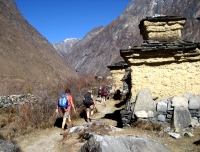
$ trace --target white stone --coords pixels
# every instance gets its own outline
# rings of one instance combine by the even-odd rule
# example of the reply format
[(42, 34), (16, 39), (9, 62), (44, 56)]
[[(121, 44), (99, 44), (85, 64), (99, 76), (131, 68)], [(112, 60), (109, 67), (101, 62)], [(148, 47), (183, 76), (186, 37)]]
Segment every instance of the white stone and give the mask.
[(172, 102), (172, 106), (175, 107), (184, 107), (188, 108), (188, 99), (184, 97), (180, 97), (177, 96), (173, 97)]
[(148, 115), (146, 111), (142, 110), (143, 111), (137, 111), (135, 114), (137, 118), (148, 118)]

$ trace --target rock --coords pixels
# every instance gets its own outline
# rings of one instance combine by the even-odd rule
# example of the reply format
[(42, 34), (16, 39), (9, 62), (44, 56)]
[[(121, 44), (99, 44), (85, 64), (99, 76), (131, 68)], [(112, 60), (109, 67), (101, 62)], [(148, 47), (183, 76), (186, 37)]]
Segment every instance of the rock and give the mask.
[(181, 97), (175, 96), (174, 98), (173, 96), (172, 102), (172, 106), (175, 107), (187, 107), (188, 109), (188, 99), (185, 97)]
[(147, 112), (148, 118), (153, 118), (154, 116), (154, 112), (150, 110)]
[(187, 98), (189, 100), (197, 95), (194, 94), (192, 93), (185, 93), (183, 96)]
[(91, 138), (90, 138), (88, 142), (83, 145), (79, 150), (79, 152), (121, 152), (143, 152), (147, 151), (152, 152), (150, 151), (163, 152), (170, 152), (170, 150), (164, 145), (159, 142), (156, 141), (146, 137), (141, 138), (132, 136), (104, 136), (96, 135)]
[(200, 105), (196, 97), (191, 97), (189, 100), (189, 109), (200, 109)]
[(0, 139), (0, 152), (21, 152), (20, 148), (16, 145), (15, 145), (11, 142), (10, 142)]
[(167, 112), (167, 103), (165, 102), (158, 102), (157, 105), (157, 111), (162, 112)]
[(159, 115), (158, 116), (158, 121), (164, 122), (166, 119), (167, 118), (163, 115), (161, 114)]
[(140, 111), (142, 110), (147, 111), (152, 110), (150, 111), (155, 111), (155, 107), (156, 107), (154, 102), (152, 98), (152, 96), (149, 89), (147, 88), (140, 90), (136, 98), (136, 104), (135, 102), (134, 112)]
[(136, 117), (139, 118), (148, 118), (147, 112), (143, 110), (141, 111), (137, 111), (135, 114)]
[(185, 132), (183, 135), (186, 137), (193, 137), (194, 135), (193, 134), (189, 132)]
[(190, 126), (194, 128), (196, 128), (200, 126), (200, 125), (197, 118), (196, 119), (192, 118)]
[(168, 134), (173, 137), (177, 139), (181, 138), (181, 135), (177, 133), (175, 133), (169, 132)]
[(190, 114), (188, 108), (184, 107), (175, 107), (174, 112), (174, 125), (177, 132), (179, 132), (183, 130), (185, 128), (189, 127), (189, 126), (191, 123), (192, 119)]
[(174, 107), (173, 109), (171, 101), (168, 101), (167, 104), (167, 110), (170, 111), (174, 110)]
[(82, 126), (75, 126), (71, 128), (70, 127), (69, 133), (73, 133), (81, 131), (85, 129), (86, 128), (88, 127)]
[(164, 127), (164, 132), (170, 132), (170, 127), (166, 127), (165, 129)]
[(168, 100), (166, 99), (161, 99), (160, 103), (161, 102), (168, 103)]

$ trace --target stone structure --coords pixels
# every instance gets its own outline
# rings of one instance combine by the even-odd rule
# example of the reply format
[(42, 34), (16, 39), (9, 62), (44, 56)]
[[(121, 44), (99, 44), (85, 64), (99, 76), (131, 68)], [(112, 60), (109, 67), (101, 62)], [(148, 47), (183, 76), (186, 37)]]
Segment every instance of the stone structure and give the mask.
[(181, 32), (184, 26), (186, 19), (185, 17), (167, 16), (161, 16), (159, 17), (148, 17), (144, 19), (142, 19), (139, 26), (141, 34), (142, 35), (144, 40), (165, 41), (172, 42), (178, 40), (176, 39), (181, 39)]
[(126, 73), (126, 69), (128, 68), (128, 64), (124, 61), (121, 61), (112, 65), (107, 66), (110, 70), (111, 75), (113, 79), (114, 88), (111, 89), (116, 90), (121, 90), (119, 89), (125, 90), (123, 86), (124, 86), (124, 82), (122, 81)]
[(142, 89), (141, 89), (137, 95), (136, 100), (133, 102), (127, 102), (125, 109), (124, 109), (120, 111), (122, 123), (123, 127), (128, 126), (137, 120), (140, 120), (145, 121), (151, 123), (161, 124), (164, 128), (168, 128), (172, 124), (174, 125), (176, 133), (177, 132), (182, 132), (184, 128), (193, 127), (200, 127), (200, 94), (196, 95), (191, 93), (187, 93), (181, 96), (175, 96), (171, 98), (163, 99), (162, 99), (157, 102), (154, 101), (152, 96), (150, 90), (146, 88)]
[(158, 17), (148, 17), (142, 20), (139, 26), (144, 39), (144, 40), (141, 46), (136, 46), (128, 49), (120, 50), (120, 54), (124, 59), (131, 69), (131, 95), (132, 93), (131, 100), (135, 100), (134, 98), (141, 88), (149, 88), (151, 91), (153, 96), (157, 96), (161, 99), (162, 98), (167, 98), (175, 95), (179, 96), (187, 92), (191, 92), (196, 94), (200, 93), (200, 63), (199, 65), (200, 57), (200, 43), (191, 42), (183, 40), (181, 40), (181, 31), (186, 20), (184, 17), (164, 16), (160, 16)]
[[(120, 50), (121, 55), (131, 69), (131, 87), (130, 98), (127, 102), (125, 108), (120, 112), (122, 120), (123, 126), (129, 126), (134, 121), (139, 119), (140, 120), (148, 121), (157, 123), (158, 122), (165, 124), (168, 122), (175, 125), (177, 132), (188, 126), (197, 123), (199, 126), (200, 119), (199, 112), (200, 114), (199, 95), (195, 97), (195, 94), (200, 94), (200, 63), (199, 65), (200, 57), (200, 43), (192, 42), (184, 40), (181, 40), (181, 31), (187, 19), (183, 17), (167, 16), (160, 16), (158, 17), (148, 17), (142, 20), (141, 21), (139, 27), (144, 40), (141, 46), (135, 46), (131, 48)], [(192, 92), (194, 94), (192, 98), (188, 92)], [(184, 117), (180, 117), (181, 114)], [(185, 97), (181, 96), (184, 94)]]
[(4, 96), (0, 96), (0, 108), (7, 108), (18, 105), (22, 105), (28, 103), (32, 103), (36, 102), (40, 100), (40, 98), (30, 94), (25, 94), (21, 95), (12, 95)]

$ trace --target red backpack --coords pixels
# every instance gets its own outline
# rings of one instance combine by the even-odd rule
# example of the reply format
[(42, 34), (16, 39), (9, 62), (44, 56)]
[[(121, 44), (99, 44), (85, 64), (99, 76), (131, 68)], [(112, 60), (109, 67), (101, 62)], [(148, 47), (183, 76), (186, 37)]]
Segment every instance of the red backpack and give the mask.
[(105, 86), (104, 88), (103, 86), (101, 94), (104, 96), (107, 96), (108, 94), (108, 90)]

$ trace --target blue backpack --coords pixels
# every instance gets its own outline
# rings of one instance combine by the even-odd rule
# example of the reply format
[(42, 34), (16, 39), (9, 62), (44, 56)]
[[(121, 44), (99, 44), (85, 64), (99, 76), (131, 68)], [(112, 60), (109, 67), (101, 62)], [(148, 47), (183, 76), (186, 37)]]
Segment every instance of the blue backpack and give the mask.
[(65, 94), (61, 94), (61, 96), (59, 100), (58, 101), (58, 107), (65, 108), (67, 108), (69, 104), (68, 101), (68, 96)]

